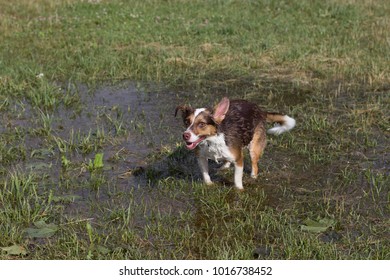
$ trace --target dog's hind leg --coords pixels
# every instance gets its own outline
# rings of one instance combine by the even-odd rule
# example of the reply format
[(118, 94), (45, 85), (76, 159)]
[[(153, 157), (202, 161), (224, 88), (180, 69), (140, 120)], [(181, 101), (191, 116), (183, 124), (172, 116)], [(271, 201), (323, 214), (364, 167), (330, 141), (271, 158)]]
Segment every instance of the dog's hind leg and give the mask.
[(249, 146), (249, 150), (250, 154), (252, 167), (251, 176), (253, 178), (257, 178), (258, 174), (258, 162), (260, 158), (263, 154), (266, 144), (266, 132), (263, 124), (261, 122), (255, 129), (255, 131), (252, 139)]

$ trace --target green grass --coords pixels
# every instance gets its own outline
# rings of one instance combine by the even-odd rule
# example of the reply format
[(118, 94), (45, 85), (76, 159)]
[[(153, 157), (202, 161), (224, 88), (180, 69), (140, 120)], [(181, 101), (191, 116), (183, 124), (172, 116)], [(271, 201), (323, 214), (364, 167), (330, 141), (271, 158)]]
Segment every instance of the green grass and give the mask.
[[(390, 38), (390, 5), (387, 0), (323, 1), (86, 1), (65, 0), (51, 1), (0, 1), (0, 243), (0, 247), (21, 246), (20, 254), (0, 250), (0, 259), (364, 259), (390, 259), (388, 231), (390, 224), (390, 152), (389, 148), (390, 124)], [(233, 171), (218, 172), (212, 164), (211, 175), (217, 183), (212, 189), (202, 184), (194, 155), (184, 149), (181, 142), (181, 121), (173, 119), (174, 107), (184, 102), (197, 106), (211, 105), (224, 95), (234, 98), (246, 98), (272, 111), (285, 112), (297, 119), (297, 126), (291, 133), (269, 138), (265, 154), (259, 163), (261, 172), (257, 180), (249, 179), (249, 170), (245, 169), (244, 184), (247, 192), (237, 193), (233, 187)]]

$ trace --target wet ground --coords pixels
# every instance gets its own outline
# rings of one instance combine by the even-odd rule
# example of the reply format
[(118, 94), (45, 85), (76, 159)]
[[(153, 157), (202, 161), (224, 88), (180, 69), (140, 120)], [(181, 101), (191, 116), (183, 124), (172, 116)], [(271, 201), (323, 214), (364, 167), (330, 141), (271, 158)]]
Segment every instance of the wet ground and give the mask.
[[(311, 94), (312, 90), (307, 86), (296, 87), (292, 84), (275, 80), (266, 80), (259, 84), (250, 79), (241, 81), (232, 79), (228, 84), (215, 83), (214, 87), (215, 95), (211, 96), (200, 92), (191, 92), (167, 90), (157, 85), (145, 85), (133, 82), (124, 82), (114, 85), (103, 85), (92, 87), (81, 84), (70, 84), (59, 85), (63, 93), (71, 96), (74, 100), (69, 106), (61, 105), (50, 111), (32, 110), (28, 102), (14, 105), (14, 112), (21, 111), (18, 117), (8, 120), (8, 128), (13, 127), (28, 132), (22, 140), (26, 148), (24, 157), (29, 159), (18, 164), (24, 167), (48, 173), (53, 182), (61, 182), (65, 178), (72, 177), (73, 183), (77, 184), (86, 180), (89, 175), (85, 168), (98, 152), (104, 154), (104, 176), (111, 184), (125, 189), (149, 185), (156, 179), (172, 176), (200, 180), (193, 155), (181, 147), (181, 134), (183, 129), (181, 119), (174, 117), (175, 107), (180, 104), (190, 104), (194, 106), (205, 106), (214, 104), (221, 96), (235, 94), (235, 90), (242, 96), (259, 104), (267, 104), (271, 110), (282, 111), (306, 103), (323, 102)], [(366, 167), (374, 168), (388, 174), (389, 170), (389, 154), (385, 144), (387, 136), (378, 132), (376, 148), (363, 151), (353, 151), (344, 158), (358, 163), (363, 158), (362, 168)], [(350, 106), (357, 106), (368, 98), (364, 92), (355, 96), (336, 83), (327, 90), (332, 94), (336, 92), (333, 104), (341, 111)], [(298, 166), (304, 164), (302, 156), (292, 155), (287, 161), (298, 161)], [(71, 163), (70, 168), (64, 172), (62, 155)], [(277, 157), (266, 152), (264, 160), (277, 161)], [(326, 116), (331, 121), (338, 116)], [(0, 131), (8, 131), (4, 126), (0, 126)], [(298, 129), (302, 125), (298, 115)], [(294, 176), (304, 178), (305, 174)], [(271, 149), (272, 141), (266, 150)], [(287, 177), (293, 176), (290, 171)]]
[[(180, 117), (174, 118), (176, 105), (208, 106), (214, 104), (223, 96), (242, 96), (259, 104), (266, 104), (273, 111), (289, 110), (297, 120), (297, 127), (293, 132), (293, 136), (270, 137), (265, 153), (260, 162), (261, 173), (256, 181), (244, 175), (244, 182), (249, 192), (256, 191), (261, 198), (261, 210), (270, 207), (279, 211), (309, 212), (312, 204), (329, 200), (329, 207), (346, 206), (360, 214), (375, 217), (379, 212), (386, 216), (386, 196), (389, 189), (383, 186), (390, 171), (388, 136), (377, 129), (370, 129), (371, 138), (354, 140), (349, 149), (350, 132), (360, 136), (358, 130), (345, 131), (335, 135), (328, 132), (337, 132), (337, 121), (349, 117), (348, 110), (363, 107), (368, 97), (366, 93), (352, 95), (345, 91), (333, 98), (313, 96), (310, 88), (281, 83), (276, 87), (277, 81), (270, 80), (257, 85), (250, 81), (229, 85), (232, 89), (228, 90), (219, 84), (215, 84), (215, 95), (166, 89), (156, 85), (144, 85), (131, 82), (93, 87), (85, 85), (61, 85), (61, 91), (74, 99), (69, 105), (61, 104), (52, 110), (32, 109), (28, 102), (15, 105), (0, 129), (5, 134), (20, 130), (20, 136), (16, 137), (17, 147), (23, 147), (14, 166), (9, 166), (8, 170), (22, 170), (33, 173), (40, 181), (41, 192), (53, 192), (53, 201), (63, 207), (63, 222), (93, 219), (97, 222), (101, 214), (106, 217), (100, 229), (103, 233), (108, 218), (112, 223), (119, 219), (119, 213), (131, 210), (131, 228), (140, 229), (142, 236), (154, 214), (178, 217), (188, 212), (195, 217), (194, 226), (201, 229), (210, 217), (200, 212), (191, 195), (191, 184), (202, 181), (194, 155), (182, 146), (181, 135), (184, 128)], [(212, 178), (221, 189), (233, 188), (233, 177), (232, 170), (225, 172), (216, 171), (220, 165), (210, 162)], [(343, 231), (335, 231), (323, 236), (323, 242), (339, 242)], [(302, 119), (299, 111), (294, 111), (303, 106), (315, 113), (312, 118)], [(238, 200), (234, 191), (225, 197), (227, 204), (234, 208)], [(97, 154), (103, 154), (103, 168), (94, 168), (92, 164)], [(269, 248), (260, 246), (254, 255), (269, 255)], [(333, 116), (328, 114), (322, 104), (331, 100)], [(172, 179), (176, 185), (183, 183), (183, 190), (170, 190)], [(245, 173), (250, 174), (248, 158), (246, 159)], [(346, 145), (346, 150), (331, 145)], [(159, 236), (148, 236), (150, 242)], [(329, 152), (324, 153), (319, 150), (328, 148)], [(338, 90), (337, 86), (328, 91)]]
[[(158, 193), (149, 188), (155, 184), (157, 175), (164, 176), (161, 171), (148, 171), (147, 166), (161, 155), (166, 156), (177, 148), (175, 144), (181, 140), (182, 120), (174, 117), (175, 108), (179, 104), (187, 102), (186, 94), (167, 90), (155, 85), (142, 86), (132, 82), (124, 82), (119, 84), (100, 86), (96, 88), (81, 84), (58, 85), (62, 93), (73, 97), (74, 101), (68, 106), (62, 104), (51, 110), (33, 109), (29, 102), (14, 104), (10, 113), (4, 116), (0, 130), (5, 138), (17, 131), (21, 134), (15, 140), (13, 146), (20, 147), (12, 159), (14, 164), (6, 168), (10, 172), (30, 172), (41, 179), (42, 191), (53, 192), (54, 197), (60, 202), (67, 202), (65, 212), (71, 215), (77, 214), (89, 217), (93, 215), (89, 206), (91, 199), (104, 203), (118, 203), (127, 206), (130, 196), (140, 203), (150, 205), (158, 200), (163, 204), (163, 197), (157, 198)], [(103, 154), (103, 168), (93, 170), (90, 165), (97, 154)], [(109, 199), (116, 196), (117, 200)], [(6, 163), (6, 157), (1, 160)]]

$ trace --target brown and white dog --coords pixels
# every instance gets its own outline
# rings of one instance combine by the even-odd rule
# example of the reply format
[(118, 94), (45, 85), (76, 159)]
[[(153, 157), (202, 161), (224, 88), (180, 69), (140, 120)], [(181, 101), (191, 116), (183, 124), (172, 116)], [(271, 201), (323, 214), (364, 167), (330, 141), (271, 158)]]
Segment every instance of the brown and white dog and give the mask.
[(188, 106), (177, 106), (175, 113), (176, 117), (178, 110), (182, 111), (182, 115), (184, 123), (187, 128), (183, 134), (183, 138), (189, 151), (195, 149), (199, 166), (205, 183), (211, 186), (211, 181), (208, 168), (208, 159), (225, 162), (222, 168), (228, 168), (232, 162), (235, 166), (234, 177), (234, 184), (237, 189), (243, 190), (242, 178), (243, 176), (243, 148), (248, 147), (249, 149), (252, 167), (251, 176), (256, 179), (258, 172), (258, 162), (263, 153), (266, 143), (266, 135), (265, 122), (272, 122), (278, 124), (267, 131), (268, 133), (277, 135), (290, 130), (295, 126), (295, 120), (289, 116), (277, 113), (271, 113), (261, 110), (256, 104), (243, 100), (230, 100), (225, 97), (213, 109), (205, 108), (201, 108), (195, 109)]

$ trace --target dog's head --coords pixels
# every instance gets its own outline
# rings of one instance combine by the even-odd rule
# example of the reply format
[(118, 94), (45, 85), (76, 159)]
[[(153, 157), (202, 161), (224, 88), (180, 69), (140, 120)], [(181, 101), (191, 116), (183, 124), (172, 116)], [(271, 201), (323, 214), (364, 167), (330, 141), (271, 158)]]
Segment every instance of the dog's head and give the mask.
[(192, 150), (197, 147), (199, 143), (200, 143), (208, 137), (212, 136), (216, 134), (218, 125), (223, 121), (227, 112), (229, 108), (230, 102), (228, 98), (224, 97), (214, 108), (213, 110), (206, 108), (202, 108), (194, 109), (189, 106), (179, 106), (176, 108), (175, 115), (176, 116), (179, 110), (182, 112), (182, 116), (185, 127), (187, 128), (183, 134), (183, 139), (185, 142), (188, 149)]

